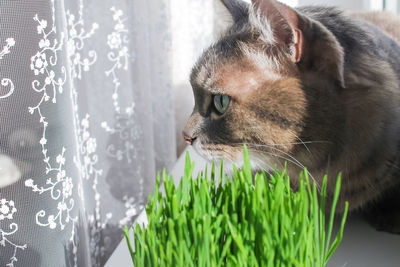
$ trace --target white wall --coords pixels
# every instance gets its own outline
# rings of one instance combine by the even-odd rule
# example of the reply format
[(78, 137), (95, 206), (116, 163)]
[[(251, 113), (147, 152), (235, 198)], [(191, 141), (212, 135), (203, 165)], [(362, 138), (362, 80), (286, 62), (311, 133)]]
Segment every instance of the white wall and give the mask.
[[(345, 9), (354, 10), (369, 10), (371, 7), (371, 0), (299, 0), (299, 5), (307, 5), (318, 4), (332, 6), (337, 6)], [(372, 2), (378, 3), (382, 3), (382, 1), (376, 0), (372, 0)]]
[(351, 10), (356, 11), (365, 10), (363, 11), (370, 10), (381, 10), (385, 9), (385, 10), (393, 12), (400, 13), (400, 1), (396, 0), (296, 0), (298, 1), (292, 0), (283, 0), (282, 2), (297, 2), (298, 5), (305, 5), (316, 4), (329, 5), (338, 6), (342, 8)]
[(394, 12), (398, 12), (396, 13), (400, 14), (400, 1), (396, 0), (386, 0), (385, 6), (386, 10), (392, 11)]
[(186, 122), (190, 115), (194, 105), (194, 101), (191, 87), (189, 81), (189, 77), (191, 69), (202, 51), (212, 43), (214, 31), (214, 13), (213, 4), (215, 0), (170, 0), (171, 10), (172, 43), (173, 55), (173, 84), (174, 90), (176, 134), (177, 150), (178, 154), (182, 151), (185, 146), (182, 136), (182, 131)]

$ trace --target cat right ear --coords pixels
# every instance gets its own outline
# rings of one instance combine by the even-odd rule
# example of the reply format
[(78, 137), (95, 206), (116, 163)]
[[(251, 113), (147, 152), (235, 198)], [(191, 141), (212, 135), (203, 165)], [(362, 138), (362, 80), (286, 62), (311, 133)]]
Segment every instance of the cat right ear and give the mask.
[(248, 4), (242, 0), (220, 0), (227, 9), (231, 15), (235, 23), (248, 17)]

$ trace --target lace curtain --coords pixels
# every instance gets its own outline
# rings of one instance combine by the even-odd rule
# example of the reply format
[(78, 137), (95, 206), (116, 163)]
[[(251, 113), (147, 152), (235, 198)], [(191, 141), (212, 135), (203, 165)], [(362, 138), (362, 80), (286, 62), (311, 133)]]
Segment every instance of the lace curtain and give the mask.
[[(103, 266), (123, 237), (122, 226), (131, 224), (143, 209), (149, 192), (153, 190), (156, 171), (164, 167), (171, 167), (176, 158), (176, 144), (180, 152), (183, 148), (180, 132), (193, 107), (193, 98), (188, 80), (189, 71), (198, 54), (221, 33), (230, 17), (216, 0), (20, 0), (0, 0), (0, 266)], [(311, 2), (307, 0), (286, 0), (291, 4), (302, 4)], [(399, 7), (393, 0), (384, 2), (394, 10)]]
[(110, 1), (88, 0), (1, 0), (0, 5), (0, 254), (0, 266), (102, 266), (122, 239), (122, 226), (131, 224), (143, 208), (149, 192), (153, 191), (156, 171), (165, 166), (170, 167), (176, 158), (174, 110), (173, 102), (170, 3), (166, 0), (118, 0)]

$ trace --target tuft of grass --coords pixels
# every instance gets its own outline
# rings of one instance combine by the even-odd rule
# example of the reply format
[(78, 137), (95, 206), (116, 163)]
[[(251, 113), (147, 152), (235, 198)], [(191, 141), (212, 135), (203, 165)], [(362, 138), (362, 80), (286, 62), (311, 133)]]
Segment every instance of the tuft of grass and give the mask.
[(332, 238), (332, 231), (335, 209), (340, 190), (341, 176), (337, 178), (335, 192), (329, 218), (325, 218), (325, 209), (327, 180), (325, 176), (319, 196), (315, 184), (309, 182), (307, 171), (300, 173), (298, 190), (294, 192), (290, 187), (289, 178), (285, 171), (280, 172), (277, 170), (269, 177), (263, 172), (252, 175), (247, 148), (244, 146), (244, 166), (240, 171), (235, 168), (232, 179), (223, 174), (223, 165), (221, 161), (220, 174), (215, 174), (215, 164), (212, 165), (211, 178), (207, 177), (207, 169), (196, 178), (192, 178), (194, 164), (187, 153), (184, 175), (176, 189), (172, 176), (168, 177), (164, 169), (163, 176), (165, 196), (162, 196), (160, 189), (160, 174), (158, 174), (154, 195), (150, 195), (146, 211), (148, 219), (148, 228), (141, 228), (137, 223), (134, 227), (134, 251), (131, 246), (127, 226), (124, 231), (132, 259), (135, 266), (172, 266), (176, 267), (219, 266), (269, 266), (274, 267), (285, 266), (325, 266), (341, 241), (348, 208), (348, 202), (342, 215), (341, 226), (336, 236)]

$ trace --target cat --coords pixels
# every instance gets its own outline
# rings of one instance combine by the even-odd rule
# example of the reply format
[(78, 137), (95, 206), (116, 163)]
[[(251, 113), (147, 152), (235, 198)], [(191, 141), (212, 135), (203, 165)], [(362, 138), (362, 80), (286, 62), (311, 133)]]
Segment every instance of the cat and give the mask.
[[(209, 160), (223, 159), (241, 166), (242, 162), (243, 144), (247, 144), (253, 170), (271, 170), (275, 165), (281, 167), (287, 162), (288, 175), (295, 178), (303, 168), (307, 167), (310, 177), (320, 186), (324, 175), (334, 178), (342, 171), (341, 194), (337, 209), (343, 212), (345, 200), (349, 202), (349, 210), (363, 210), (377, 229), (400, 234), (400, 58), (399, 33), (394, 30), (400, 28), (399, 18), (393, 16), (346, 13), (336, 8), (315, 6), (292, 8), (273, 0), (254, 0), (249, 4), (239, 0), (222, 0), (234, 22), (219, 40), (206, 49), (193, 68), (190, 76), (195, 102), (194, 109), (183, 131), (184, 140), (195, 148), (200, 155)], [(328, 196), (332, 196), (336, 180), (328, 180)], [(292, 183), (296, 187), (296, 179)]]

